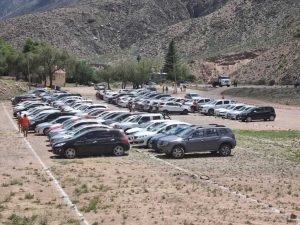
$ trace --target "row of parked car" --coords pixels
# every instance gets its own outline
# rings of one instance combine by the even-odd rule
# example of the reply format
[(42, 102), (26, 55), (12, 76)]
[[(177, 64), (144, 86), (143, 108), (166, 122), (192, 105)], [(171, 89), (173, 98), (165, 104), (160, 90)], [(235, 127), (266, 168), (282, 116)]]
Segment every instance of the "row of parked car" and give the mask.
[(264, 120), (275, 121), (276, 115), (274, 108), (269, 106), (260, 106), (248, 105), (243, 103), (239, 103), (233, 100), (227, 99), (214, 99), (200, 96), (196, 93), (187, 93), (184, 98), (176, 97), (166, 94), (148, 90), (147, 89), (131, 90), (124, 89), (119, 91), (99, 90), (96, 93), (96, 97), (103, 100), (108, 103), (116, 105), (123, 108), (128, 108), (131, 103), (134, 111), (147, 112), (163, 112), (164, 114), (177, 113), (186, 115), (190, 112), (198, 112), (204, 115), (213, 116), (218, 116), (229, 119), (250, 122), (254, 120)]
[[(62, 92), (51, 92), (34, 90), (30, 93), (25, 94), (24, 96), (31, 95), (30, 99), (23, 98), (18, 96), (12, 100), (13, 105), (13, 115), (16, 116), (19, 114), (28, 116), (30, 121), (30, 130), (41, 135), (47, 135), (53, 153), (67, 158), (73, 158), (79, 156), (92, 156), (106, 154), (112, 154), (116, 156), (120, 156), (130, 149), (130, 146), (143, 147), (151, 148), (158, 152), (164, 153), (175, 158), (182, 158), (185, 153), (196, 152), (207, 152), (218, 153), (223, 156), (228, 156), (236, 145), (235, 137), (231, 129), (221, 125), (216, 124), (200, 125), (195, 125), (165, 117), (163, 113), (132, 112), (120, 110), (111, 110), (106, 104), (95, 104), (90, 100), (84, 98), (78, 94)], [(135, 92), (142, 92), (142, 89)]]

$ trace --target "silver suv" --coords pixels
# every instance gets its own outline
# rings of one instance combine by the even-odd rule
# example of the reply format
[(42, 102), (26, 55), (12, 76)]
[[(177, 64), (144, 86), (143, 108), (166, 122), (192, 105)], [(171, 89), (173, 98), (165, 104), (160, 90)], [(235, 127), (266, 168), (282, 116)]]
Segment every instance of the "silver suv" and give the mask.
[(231, 151), (236, 145), (235, 135), (231, 129), (221, 125), (208, 125), (206, 126), (199, 126), (190, 128), (181, 133), (177, 136), (168, 136), (160, 139), (157, 145), (164, 153), (175, 158), (183, 158), (185, 153), (200, 152), (205, 152), (218, 153), (222, 156), (229, 156), (231, 153)]

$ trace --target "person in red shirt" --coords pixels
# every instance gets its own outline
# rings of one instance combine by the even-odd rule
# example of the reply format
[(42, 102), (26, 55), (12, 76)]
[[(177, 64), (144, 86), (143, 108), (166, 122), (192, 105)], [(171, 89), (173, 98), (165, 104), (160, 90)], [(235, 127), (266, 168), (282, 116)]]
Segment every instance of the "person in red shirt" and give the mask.
[(29, 119), (26, 114), (22, 117), (21, 123), (23, 134), (24, 132), (24, 137), (27, 137), (28, 132), (29, 128), (29, 121), (30, 123)]

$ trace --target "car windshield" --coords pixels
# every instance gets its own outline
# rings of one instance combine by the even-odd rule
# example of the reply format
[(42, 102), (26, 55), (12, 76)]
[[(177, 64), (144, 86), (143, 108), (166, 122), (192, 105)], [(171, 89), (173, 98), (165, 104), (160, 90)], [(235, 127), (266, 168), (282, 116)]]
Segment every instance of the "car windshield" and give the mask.
[(158, 132), (159, 131), (167, 125), (165, 124), (158, 124), (158, 125), (154, 127), (150, 130), (148, 131), (154, 132)]
[(149, 126), (148, 126), (146, 130), (149, 131), (151, 131), (162, 124), (162, 122), (158, 122), (153, 124)]
[(196, 129), (187, 129), (185, 130), (176, 136), (183, 138), (189, 137), (194, 131)]
[(182, 132), (187, 128), (188, 128), (188, 125), (181, 125), (181, 126), (174, 128), (170, 130), (165, 134), (169, 135), (176, 135)]
[[(130, 122), (136, 123), (137, 122), (140, 120), (141, 116), (138, 116), (131, 121)], [(129, 122), (130, 121), (128, 121), (128, 122)]]
[(125, 122), (130, 122), (135, 119), (136, 116), (130, 116), (126, 118), (121, 121), (122, 123)]
[(150, 121), (146, 123), (144, 123), (139, 125), (139, 128), (146, 128), (152, 125), (153, 123), (154, 122)]
[(199, 95), (195, 93), (191, 93), (190, 96), (193, 97), (198, 97)]

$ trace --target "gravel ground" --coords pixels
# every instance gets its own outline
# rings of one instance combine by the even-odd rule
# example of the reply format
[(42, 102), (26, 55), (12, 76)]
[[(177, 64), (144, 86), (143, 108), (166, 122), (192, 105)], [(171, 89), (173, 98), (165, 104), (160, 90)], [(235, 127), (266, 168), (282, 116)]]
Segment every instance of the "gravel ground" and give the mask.
[[(288, 224), (287, 217), (289, 213), (300, 214), (300, 177), (300, 166), (298, 161), (291, 160), (290, 155), (285, 151), (296, 152), (300, 149), (299, 139), (255, 139), (242, 136), (238, 136), (238, 146), (231, 157), (224, 158), (205, 154), (191, 154), (180, 160), (173, 160), (145, 149), (132, 149), (128, 155), (123, 157), (111, 157), (107, 156), (92, 158), (82, 158), (74, 160), (67, 160), (55, 157), (48, 150), (46, 137), (30, 134), (27, 139), (41, 159), (55, 176), (59, 183), (90, 224), (181, 224), (185, 225), (200, 224), (258, 224)], [(0, 159), (0, 224), (12, 224), (13, 213), (22, 216), (28, 216), (37, 215), (37, 223), (43, 220), (47, 220), (47, 224), (80, 224), (73, 210), (65, 205), (50, 179), (45, 172), (7, 118), (3, 107), (1, 107), (0, 129), (1, 139), (0, 151), (4, 153)], [(198, 115), (179, 116), (177, 117), (200, 123), (204, 121), (209, 122), (206, 117)], [(90, 97), (94, 97), (94, 89), (81, 88), (71, 89)], [(233, 121), (232, 123), (239, 125), (238, 129), (252, 129), (249, 125)], [(285, 126), (278, 126), (285, 121), (279, 115), (277, 124), (274, 129), (285, 129)], [(253, 125), (253, 129), (267, 129), (266, 125), (271, 123), (257, 123), (265, 125)], [(8, 102), (4, 107), (11, 113), (11, 108)], [(282, 110), (300, 110), (297, 108), (287, 109), (282, 105)]]

